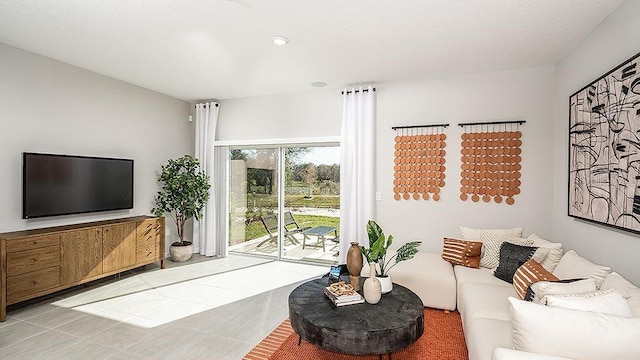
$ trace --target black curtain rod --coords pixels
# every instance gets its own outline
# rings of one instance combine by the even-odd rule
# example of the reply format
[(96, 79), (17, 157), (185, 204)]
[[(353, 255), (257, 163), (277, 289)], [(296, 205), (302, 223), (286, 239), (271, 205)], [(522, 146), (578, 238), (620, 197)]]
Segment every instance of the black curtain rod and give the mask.
[(457, 124), (461, 127), (467, 126), (482, 125), (489, 125), (510, 124), (516, 124), (521, 125), (527, 122), (524, 120), (516, 120), (514, 121), (501, 121), (483, 122), (479, 122), (461, 123)]
[(428, 124), (426, 125), (418, 125), (400, 126), (396, 126), (392, 127), (392, 130), (404, 129), (421, 128), (441, 127), (445, 127), (445, 128), (449, 126), (449, 124)]
[[(354, 91), (347, 91), (346, 92), (347, 95), (352, 93), (353, 92), (354, 92)], [(362, 92), (367, 92), (370, 90), (366, 89), (361, 90), (364, 91)], [(355, 89), (355, 93), (361, 92), (360, 91), (360, 90), (356, 90)], [(345, 91), (342, 91), (341, 94), (345, 95)], [(374, 93), (376, 90), (376, 88), (373, 88)]]
[[(219, 107), (219, 104), (217, 103), (214, 104), (215, 107)], [(193, 107), (196, 108), (197, 108), (197, 104), (196, 106)]]

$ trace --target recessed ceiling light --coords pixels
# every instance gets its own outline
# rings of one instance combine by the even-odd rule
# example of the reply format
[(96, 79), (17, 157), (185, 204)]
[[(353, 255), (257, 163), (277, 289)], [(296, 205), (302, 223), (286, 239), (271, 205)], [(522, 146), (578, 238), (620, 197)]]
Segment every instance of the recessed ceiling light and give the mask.
[(277, 35), (272, 37), (272, 42), (276, 45), (280, 46), (285, 45), (289, 42), (289, 39), (285, 37), (280, 35)]
[(311, 86), (315, 87), (320, 88), (327, 86), (327, 83), (320, 81), (316, 81), (311, 83)]

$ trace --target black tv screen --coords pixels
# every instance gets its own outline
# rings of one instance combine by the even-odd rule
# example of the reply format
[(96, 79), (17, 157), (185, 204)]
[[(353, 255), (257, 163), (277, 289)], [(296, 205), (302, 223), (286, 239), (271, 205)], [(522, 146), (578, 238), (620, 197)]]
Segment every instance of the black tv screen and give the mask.
[(114, 210), (129, 209), (133, 208), (133, 160), (34, 153), (24, 152), (23, 157), (23, 219)]

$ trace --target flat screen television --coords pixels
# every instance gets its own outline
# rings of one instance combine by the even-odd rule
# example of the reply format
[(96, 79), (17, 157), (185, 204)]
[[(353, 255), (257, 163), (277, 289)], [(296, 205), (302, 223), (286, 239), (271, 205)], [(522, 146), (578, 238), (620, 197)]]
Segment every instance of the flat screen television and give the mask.
[(94, 157), (34, 153), (24, 152), (23, 157), (23, 184), (22, 219), (28, 219), (42, 217), (85, 213), (133, 208), (133, 160)]

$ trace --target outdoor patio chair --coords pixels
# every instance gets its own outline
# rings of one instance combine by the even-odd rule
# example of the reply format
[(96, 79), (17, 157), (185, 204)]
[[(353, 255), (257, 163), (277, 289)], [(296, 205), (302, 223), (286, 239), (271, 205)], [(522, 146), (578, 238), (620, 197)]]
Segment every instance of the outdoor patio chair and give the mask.
[[(310, 226), (304, 226), (305, 223), (298, 223), (295, 219), (290, 211), (286, 211), (284, 215), (285, 239), (288, 239), (292, 244), (297, 245), (301, 243), (295, 238), (294, 234), (301, 234), (302, 232), (311, 228)], [(274, 213), (269, 215), (263, 216), (262, 215), (261, 220), (270, 237), (260, 243), (256, 246), (259, 247), (268, 242), (273, 243), (277, 243), (278, 223), (277, 217)]]
[(284, 214), (284, 225), (286, 230), (292, 234), (300, 233), (311, 228), (311, 226), (306, 226), (312, 221), (307, 221), (300, 223), (296, 221), (291, 211), (285, 211)]

